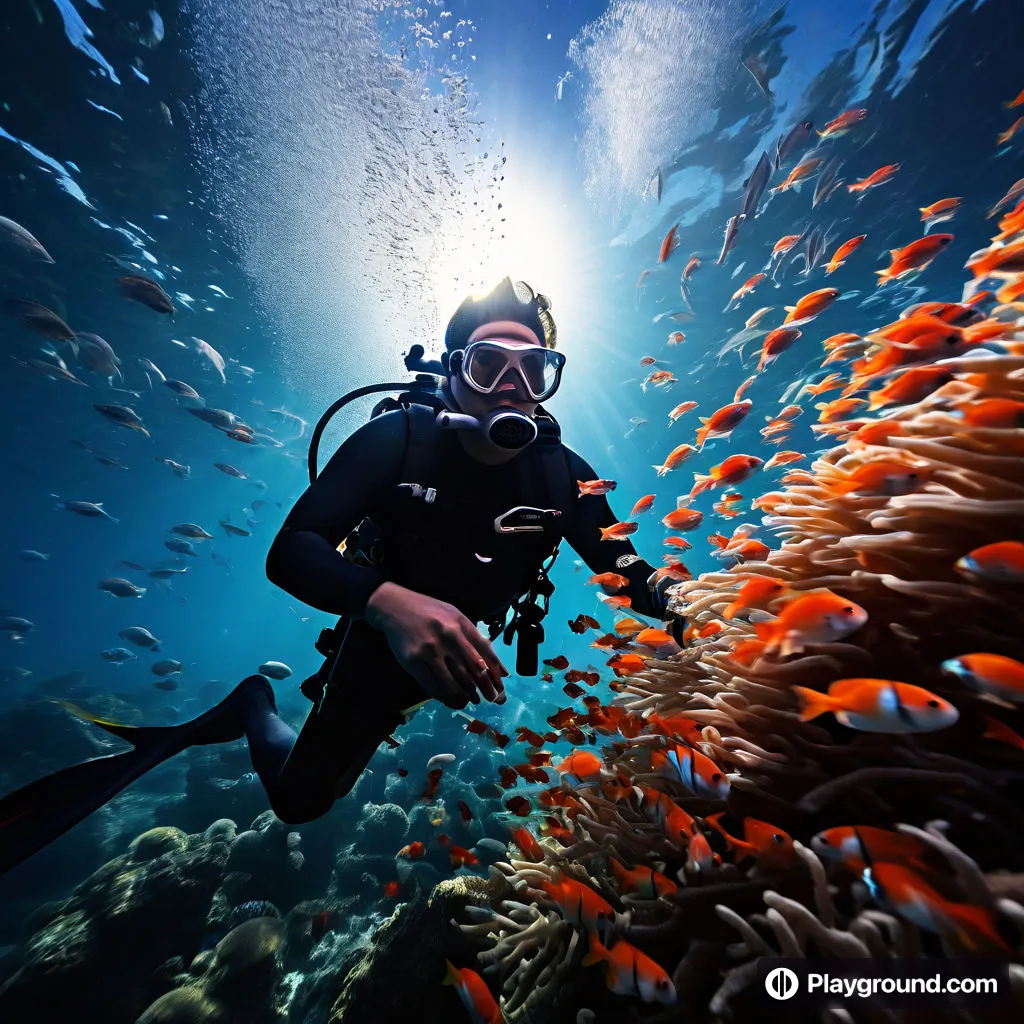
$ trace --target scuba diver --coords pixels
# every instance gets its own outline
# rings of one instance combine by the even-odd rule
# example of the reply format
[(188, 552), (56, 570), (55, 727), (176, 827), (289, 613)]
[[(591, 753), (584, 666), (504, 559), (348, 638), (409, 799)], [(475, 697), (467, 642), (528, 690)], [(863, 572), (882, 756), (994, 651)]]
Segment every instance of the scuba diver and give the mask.
[[(131, 750), (87, 761), (39, 779), (0, 800), (0, 871), (6, 871), (66, 831), (147, 771), (190, 746), (247, 739), (251, 760), (277, 818), (290, 825), (314, 820), (350, 791), (376, 750), (417, 707), (434, 699), (453, 709), (506, 699), (503, 678), (510, 674), (491, 646), (500, 633), (508, 645), (517, 634), (517, 673), (535, 675), (542, 623), (553, 588), (547, 574), (563, 538), (595, 573), (624, 575), (632, 611), (666, 621), (680, 644), (683, 621), (665, 608), (671, 579), (640, 558), (629, 540), (602, 543), (600, 529), (617, 522), (602, 489), (579, 486), (597, 475), (585, 460), (561, 443), (559, 426), (542, 406), (558, 389), (566, 356), (554, 350), (557, 334), (546, 297), (506, 278), (487, 295), (464, 299), (447, 326), (441, 362), (426, 361), (418, 344), (406, 358), (407, 368), (425, 370), (413, 383), (372, 385), (342, 398), (321, 417), (310, 446), (310, 485), (288, 514), (266, 557), (267, 578), (299, 600), (340, 618), (336, 627), (323, 630), (316, 646), (326, 660), (300, 687), (314, 705), (298, 734), (279, 717), (272, 685), (262, 674), (249, 675), (214, 708), (187, 723), (158, 727), (131, 727), (100, 719), (78, 708), (71, 711), (132, 744)], [(369, 420), (343, 442), (318, 476), (315, 454), (329, 416), (355, 395), (402, 388), (405, 394), (379, 402)]]

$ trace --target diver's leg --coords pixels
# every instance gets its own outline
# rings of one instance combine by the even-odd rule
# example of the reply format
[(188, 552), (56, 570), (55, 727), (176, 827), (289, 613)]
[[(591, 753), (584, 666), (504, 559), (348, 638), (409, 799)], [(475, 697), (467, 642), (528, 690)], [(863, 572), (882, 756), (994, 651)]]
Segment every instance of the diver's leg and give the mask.
[[(277, 756), (278, 772), (287, 757), (294, 734), (276, 718), (276, 707), (271, 721), (266, 709), (274, 708), (272, 685), (261, 675), (248, 676), (217, 705), (194, 720), (172, 727), (132, 727), (104, 720), (70, 704), (64, 705), (74, 714), (131, 743), (132, 749), (121, 753), (93, 759), (46, 776), (0, 799), (0, 874), (8, 870), (74, 826), (152, 768), (190, 746), (236, 740), (252, 731), (251, 751), (268, 765)], [(274, 725), (275, 721), (287, 731), (287, 737)]]
[(430, 698), (415, 679), (398, 664), (382, 632), (356, 619), (347, 633), (321, 701), (310, 713), (276, 780), (263, 779), (276, 815), (286, 823), (299, 823), (319, 817), (352, 788), (379, 745), (405, 721), (404, 711)]

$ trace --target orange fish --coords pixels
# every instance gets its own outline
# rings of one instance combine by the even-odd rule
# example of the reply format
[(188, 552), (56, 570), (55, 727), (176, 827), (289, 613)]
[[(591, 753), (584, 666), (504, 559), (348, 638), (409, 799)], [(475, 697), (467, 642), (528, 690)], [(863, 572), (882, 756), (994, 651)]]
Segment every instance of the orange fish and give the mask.
[(760, 360), (756, 369), (756, 373), (762, 372), (764, 368), (772, 362), (802, 336), (802, 332), (796, 328), (778, 327), (770, 332), (765, 338), (762, 347)]
[(681, 276), (683, 281), (689, 281), (693, 274), (700, 269), (702, 263), (698, 256), (694, 254), (689, 259), (685, 266)]
[(972, 426), (999, 429), (1013, 429), (1024, 425), (1024, 402), (1002, 398), (990, 398), (961, 404), (957, 410), (965, 421)]
[(643, 630), (635, 636), (634, 642), (657, 649), (661, 647), (675, 645), (675, 641), (672, 636), (662, 629), (651, 627)]
[(716, 619), (709, 622), (702, 626), (697, 623), (694, 623), (687, 627), (683, 635), (684, 646), (689, 646), (694, 639), (705, 639), (720, 634), (726, 627), (724, 623)]
[(401, 848), (396, 856), (411, 859), (419, 859), (423, 857), (425, 852), (425, 845), (420, 841), (415, 841)]
[(1002, 132), (997, 135), (997, 145), (1001, 145), (1009, 141), (1020, 129), (1024, 124), (1024, 116), (1016, 120), (1008, 129)]
[(751, 293), (761, 281), (765, 279), (766, 273), (760, 272), (753, 275), (736, 290), (727, 304), (723, 312), (727, 312), (745, 296)]
[(676, 992), (672, 981), (663, 969), (643, 952), (622, 939), (618, 939), (609, 950), (604, 947), (597, 936), (592, 933), (590, 937), (590, 951), (580, 963), (585, 966), (601, 962), (606, 963), (606, 983), (609, 990), (618, 994), (637, 997), (647, 1003), (655, 1002), (665, 1005), (673, 1005), (676, 1000)]
[(628, 676), (647, 669), (646, 663), (642, 657), (634, 653), (628, 653), (614, 656), (607, 662), (617, 677)]
[(747, 479), (763, 465), (763, 460), (754, 456), (737, 454), (729, 457), (722, 463), (713, 467), (708, 475), (694, 473), (695, 483), (690, 493), (691, 500), (697, 495), (713, 488), (736, 485)]
[[(1008, 304), (1016, 302), (1024, 293), (1024, 273), (997, 290), (996, 295), (996, 299), (1003, 304)], [(1022, 230), (1024, 230), (1024, 223), (1022, 223)]]
[(808, 157), (799, 163), (787, 176), (784, 181), (770, 190), (772, 192), (785, 192), (814, 174), (823, 161), (816, 157)]
[(633, 635), (641, 631), (646, 628), (646, 624), (636, 619), (627, 617), (616, 622), (614, 629), (615, 633), (619, 635)]
[(891, 497), (914, 493), (930, 481), (931, 469), (927, 465), (917, 466), (893, 459), (878, 459), (861, 465), (842, 480), (828, 485), (828, 489), (834, 494), (846, 494), (883, 495)]
[(948, 659), (941, 664), (943, 670), (976, 689), (1016, 703), (1024, 702), (1024, 665), (1012, 658), (996, 654), (976, 653)]
[(464, 866), (475, 866), (480, 864), (479, 858), (471, 851), (456, 845), (452, 845), (449, 850), (450, 859), (452, 866), (456, 868)]
[(651, 509), (656, 497), (653, 493), (640, 498), (635, 504), (630, 513), (630, 519)]
[(550, 659), (544, 659), (544, 664), (550, 666), (555, 669), (560, 671), (569, 667), (569, 661), (567, 657), (563, 655), (559, 655)]
[(724, 437), (731, 433), (744, 419), (752, 406), (751, 400), (747, 399), (737, 403), (731, 403), (718, 409), (708, 418), (700, 418), (702, 425), (697, 431), (696, 437), (698, 448), (701, 450), (708, 437)]
[(861, 336), (857, 334), (845, 332), (833, 335), (823, 341), (823, 348), (830, 352), (843, 347), (852, 342), (860, 340)]
[(879, 278), (878, 285), (883, 285), (890, 281), (899, 279), (915, 271), (922, 270), (953, 241), (954, 235), (941, 233), (934, 235), (927, 235), (904, 247), (890, 250), (891, 263), (889, 267), (875, 272)]
[(601, 541), (613, 541), (624, 540), (638, 529), (639, 524), (635, 522), (619, 522), (607, 527), (600, 527)]
[(867, 612), (853, 602), (826, 590), (797, 597), (786, 604), (775, 620), (756, 624), (755, 628), (758, 638), (764, 641), (768, 648), (778, 648), (784, 656), (799, 652), (804, 644), (834, 642), (849, 635), (862, 627), (868, 618)]
[(641, 366), (645, 366), (654, 364), (656, 362), (656, 358), (653, 356), (646, 356), (641, 358), (640, 363)]
[(613, 873), (622, 891), (638, 893), (642, 897), (653, 899), (662, 896), (676, 894), (678, 887), (664, 875), (647, 866), (628, 869), (614, 857), (608, 858)]
[(941, 933), (940, 922), (955, 929), (961, 942), (973, 950), (987, 951), (996, 948), (1011, 956), (1013, 950), (998, 933), (992, 911), (987, 908), (949, 900), (932, 888), (911, 868), (898, 864), (881, 862), (872, 864), (869, 870), (873, 890), (878, 890), (900, 915), (925, 930)]
[(590, 751), (574, 750), (555, 767), (560, 774), (571, 774), (580, 780), (590, 779), (599, 777), (603, 766), (602, 759)]
[(834, 681), (830, 686), (827, 694), (797, 686), (791, 688), (801, 704), (801, 719), (806, 721), (828, 712), (833, 713), (838, 721), (850, 728), (871, 732), (888, 733), (926, 732), (947, 728), (958, 720), (958, 713), (955, 707), (926, 689), (901, 682), (881, 679), (852, 678)]
[(957, 561), (955, 567), (961, 573), (970, 577), (976, 577), (996, 583), (1019, 584), (1024, 583), (1024, 544), (1016, 541), (1001, 541), (974, 549)]
[(1011, 278), (1024, 271), (1024, 237), (1005, 245), (993, 246), (975, 253), (967, 261), (966, 268), (971, 270), (976, 279), (992, 276)]
[(735, 393), (733, 399), (733, 403), (737, 403), (741, 401), (746, 392), (755, 381), (758, 378), (756, 373), (749, 377), (742, 383), (740, 384)]
[(1006, 743), (1024, 751), (1024, 739), (1005, 724), (990, 716), (984, 716), (986, 730), (982, 735), (987, 738)]
[(398, 881), (389, 881), (383, 885), (383, 891), (385, 898), (394, 898), (398, 896), (400, 892), (400, 886)]
[(703, 521), (703, 514), (699, 510), (682, 507), (669, 513), (661, 519), (661, 523), (669, 529), (686, 531), (696, 528)]
[(708, 873), (721, 863), (721, 857), (713, 851), (705, 835), (699, 832), (694, 834), (687, 845), (687, 855), (686, 868), (692, 873)]
[(755, 561), (764, 561), (770, 552), (770, 548), (762, 542), (751, 537), (738, 544), (731, 544), (721, 552), (713, 556), (724, 559), (734, 558), (741, 563)]
[(849, 193), (862, 193), (871, 188), (879, 186), (891, 180), (900, 168), (900, 164), (893, 164), (880, 167), (868, 176), (853, 184), (847, 186)]
[(664, 263), (675, 250), (679, 244), (677, 234), (678, 228), (678, 224), (672, 227), (666, 235), (661, 245), (658, 258), (660, 263)]
[(616, 481), (599, 479), (585, 482), (577, 480), (577, 484), (579, 488), (579, 496), (581, 497), (586, 494), (600, 495), (604, 495), (615, 489), (617, 485)]
[(755, 576), (747, 581), (741, 588), (735, 599), (723, 610), (722, 615), (728, 619), (735, 619), (740, 611), (749, 608), (766, 609), (771, 602), (782, 597), (788, 596), (789, 588), (782, 580), (772, 577)]
[(825, 125), (824, 130), (816, 132), (822, 139), (838, 137), (846, 133), (856, 124), (863, 120), (869, 112), (865, 109), (849, 109)]
[(894, 420), (880, 420), (880, 421), (865, 423), (857, 429), (853, 436), (858, 445), (883, 445), (887, 443), (890, 437), (903, 435), (905, 432), (902, 424)]
[[(851, 238), (842, 244), (836, 251), (826, 266), (825, 270), (826, 276), (832, 273), (845, 263), (845, 259), (867, 238), (866, 234), (862, 234)], [(847, 186), (852, 189), (855, 186)]]
[(849, 398), (843, 398), (824, 403), (819, 403), (814, 407), (820, 411), (819, 422), (824, 423), (831, 423), (846, 418), (854, 409), (867, 404), (865, 399)]
[(889, 404), (915, 404), (929, 395), (937, 388), (953, 380), (953, 374), (941, 366), (920, 366), (905, 370), (893, 378), (880, 389), (869, 394), (869, 410), (875, 410)]
[(796, 323), (804, 323), (813, 319), (826, 309), (839, 297), (840, 293), (836, 288), (824, 288), (809, 293), (801, 297), (795, 306), (784, 306), (788, 314), (783, 324)]
[(835, 372), (829, 374), (819, 382), (805, 385), (802, 391), (816, 397), (839, 386), (843, 380), (842, 374)]
[(869, 826), (839, 826), (819, 832), (811, 840), (810, 847), (824, 859), (841, 862), (849, 869), (858, 874), (877, 862), (895, 863), (920, 867), (927, 867), (928, 846), (919, 839), (911, 835)]
[(730, 658), (738, 664), (749, 668), (764, 652), (766, 645), (764, 641), (755, 638), (751, 638), (738, 643), (730, 652)]
[(768, 823), (749, 817), (744, 818), (744, 839), (740, 840), (732, 836), (721, 826), (720, 820), (726, 812), (721, 812), (706, 817), (705, 821), (723, 836), (731, 849), (738, 854), (737, 861), (747, 856), (756, 857), (764, 868), (774, 869), (787, 868), (796, 863), (797, 855), (791, 836), (784, 831)]
[(1024, 105), (1024, 90), (1022, 90), (1015, 99), (1006, 103), (1005, 106), (1009, 109), (1019, 106)]
[(645, 803), (653, 806), (656, 820), (664, 835), (673, 842), (681, 842), (693, 835), (695, 822), (693, 817), (677, 805), (665, 794), (646, 787), (640, 787), (644, 790)]
[(600, 594), (597, 598), (610, 607), (619, 609), (631, 607), (631, 603), (632, 599), (628, 596), (622, 595), (617, 595), (611, 596)]
[(961, 198), (946, 198), (938, 201), (926, 207), (919, 208), (921, 219), (925, 224), (925, 234), (927, 234), (934, 225), (951, 219), (959, 209)]
[(668, 414), (671, 423), (674, 423), (679, 417), (697, 407), (698, 403), (694, 401), (686, 401), (678, 405)]
[(665, 750), (655, 750), (652, 755), (652, 765), (655, 770), (682, 784), (698, 795), (724, 800), (728, 795), (730, 784), (725, 774), (708, 756), (693, 748), (678, 743)]
[(664, 545), (682, 550), (688, 550), (692, 548), (692, 545), (689, 541), (682, 537), (674, 537), (670, 536), (663, 541)]
[[(687, 442), (674, 448), (666, 458), (664, 463), (660, 465), (655, 464), (651, 467), (656, 469), (660, 478), (676, 468), (698, 450)], [(635, 511), (630, 515), (636, 515)]]
[(456, 986), (459, 995), (470, 1017), (474, 1024), (504, 1024), (504, 1016), (493, 995), (480, 975), (468, 968), (458, 969), (450, 961), (445, 960), (447, 971), (443, 984)]
[(784, 236), (777, 241), (774, 246), (772, 252), (772, 256), (784, 255), (797, 243), (804, 237), (802, 234), (793, 234)]
[(606, 572), (589, 577), (587, 585), (599, 585), (609, 594), (616, 592), (629, 584), (629, 579), (619, 574), (611, 572)]
[(538, 886), (558, 907), (564, 919), (574, 925), (603, 933), (613, 925), (615, 920), (615, 911), (607, 901), (589, 886), (563, 875), (553, 882), (545, 880), (539, 881)]

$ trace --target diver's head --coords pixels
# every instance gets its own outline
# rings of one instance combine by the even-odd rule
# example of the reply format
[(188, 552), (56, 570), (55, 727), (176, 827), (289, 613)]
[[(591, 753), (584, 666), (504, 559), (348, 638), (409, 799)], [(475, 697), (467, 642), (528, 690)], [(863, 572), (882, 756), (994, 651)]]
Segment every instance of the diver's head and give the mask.
[(449, 322), (445, 337), (446, 350), (440, 359), (447, 375), (447, 390), (460, 410), (467, 414), (480, 417), (501, 406), (513, 409), (533, 417), (538, 403), (551, 397), (559, 385), (564, 356), (554, 351), (557, 332), (549, 311), (550, 301), (520, 281), (515, 286), (507, 276), (489, 293), (480, 297), (469, 297), (462, 302)]

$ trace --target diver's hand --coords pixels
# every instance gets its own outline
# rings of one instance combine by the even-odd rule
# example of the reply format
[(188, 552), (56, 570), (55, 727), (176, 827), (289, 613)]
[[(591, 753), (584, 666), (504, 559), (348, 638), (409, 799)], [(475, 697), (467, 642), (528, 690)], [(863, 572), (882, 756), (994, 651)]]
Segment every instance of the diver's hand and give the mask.
[(370, 625), (383, 631), (397, 660), (421, 685), (428, 694), (455, 710), (463, 709), (468, 702), (479, 703), (480, 697), (501, 704), (506, 698), (502, 680), (509, 672), (497, 657), (489, 641), (461, 611), (452, 605), (390, 582), (385, 582), (376, 588), (366, 605), (365, 619)]

